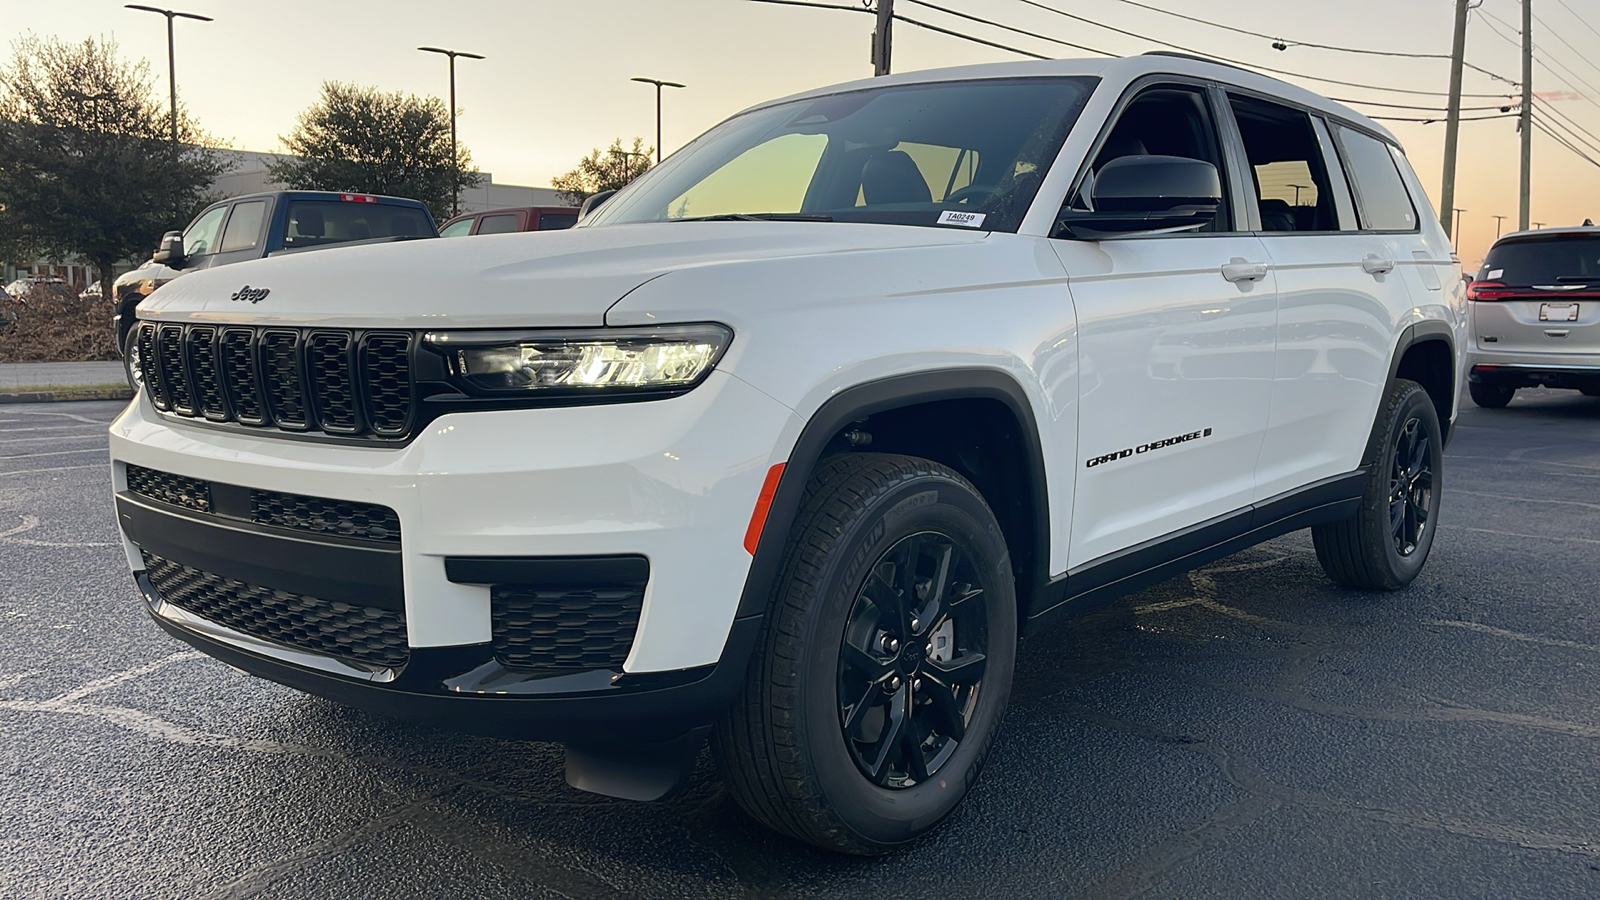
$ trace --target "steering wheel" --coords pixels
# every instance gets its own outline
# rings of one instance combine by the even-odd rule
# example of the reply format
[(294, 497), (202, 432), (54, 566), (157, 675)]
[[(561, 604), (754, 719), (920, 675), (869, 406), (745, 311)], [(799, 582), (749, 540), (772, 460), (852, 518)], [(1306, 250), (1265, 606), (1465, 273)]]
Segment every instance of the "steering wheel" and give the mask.
[(956, 190), (947, 195), (942, 202), (947, 203), (963, 203), (973, 198), (986, 199), (993, 194), (996, 186), (972, 184)]

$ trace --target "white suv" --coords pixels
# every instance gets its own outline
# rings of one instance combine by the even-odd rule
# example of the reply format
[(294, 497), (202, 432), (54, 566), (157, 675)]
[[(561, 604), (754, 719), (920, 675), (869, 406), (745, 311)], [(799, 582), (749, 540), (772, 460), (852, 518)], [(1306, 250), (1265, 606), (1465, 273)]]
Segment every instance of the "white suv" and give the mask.
[(111, 428), (115, 499), (129, 562), (157, 624), (205, 652), (262, 677), (370, 709), (567, 745), (567, 779), (578, 788), (647, 800), (680, 786), (709, 735), (735, 797), (760, 822), (805, 841), (851, 853), (881, 853), (936, 828), (974, 783), (1006, 708), (1019, 634), (1275, 535), (1311, 526), (1322, 567), (1340, 584), (1387, 591), (1410, 583), (1428, 555), (1439, 510), (1442, 447), (1454, 414), (1464, 313), (1458, 265), (1403, 154), (1385, 129), (1337, 103), (1265, 77), (1192, 59), (1151, 57), (995, 65), (908, 74), (828, 88), (755, 107), (722, 123), (593, 211), (578, 229), (353, 249), (244, 263), (175, 280), (142, 304), (132, 363), (143, 389)]

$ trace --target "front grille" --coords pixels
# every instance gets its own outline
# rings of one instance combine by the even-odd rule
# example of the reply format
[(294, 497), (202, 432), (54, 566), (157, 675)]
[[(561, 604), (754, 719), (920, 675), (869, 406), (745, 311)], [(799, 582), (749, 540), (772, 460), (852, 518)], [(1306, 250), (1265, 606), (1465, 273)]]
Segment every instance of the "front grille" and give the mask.
[(272, 643), (360, 665), (399, 669), (410, 658), (404, 613), (332, 601), (250, 584), (203, 571), (143, 551), (148, 579), (162, 600), (216, 624)]
[(634, 641), (643, 601), (643, 587), (612, 590), (539, 590), (529, 585), (495, 585), (491, 593), (493, 651), (498, 661), (509, 669), (524, 671), (581, 670), (604, 669), (620, 671)]
[(130, 464), (126, 466), (126, 476), (129, 491), (168, 504), (207, 513), (211, 508), (209, 486), (205, 481), (144, 468)]
[(186, 417), (298, 432), (320, 431), (330, 435), (398, 440), (409, 436), (415, 412), (415, 386), (411, 362), (412, 334), (401, 332), (365, 332), (346, 330), (140, 323), (137, 337), (145, 383), (156, 408)]
[(306, 496), (270, 491), (252, 490), (250, 498), (250, 519), (255, 523), (297, 530), (397, 543), (400, 539), (400, 526), (397, 514), (391, 509), (379, 505)]

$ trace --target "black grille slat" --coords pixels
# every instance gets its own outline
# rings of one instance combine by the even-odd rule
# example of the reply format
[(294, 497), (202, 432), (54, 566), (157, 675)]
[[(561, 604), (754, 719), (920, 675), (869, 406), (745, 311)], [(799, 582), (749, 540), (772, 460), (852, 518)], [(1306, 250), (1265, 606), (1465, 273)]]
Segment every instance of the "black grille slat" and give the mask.
[(383, 437), (404, 435), (409, 429), (413, 405), (410, 354), (410, 335), (380, 333), (367, 335), (362, 343), (361, 366), (372, 430)]
[(230, 417), (223, 390), (223, 381), (218, 370), (216, 352), (216, 328), (209, 326), (193, 326), (186, 332), (185, 341), (196, 411), (206, 419), (214, 421), (227, 421)]
[(302, 377), (301, 336), (295, 331), (274, 329), (265, 331), (260, 335), (259, 348), (262, 374), (265, 382), (267, 405), (278, 427), (289, 430), (304, 431), (310, 426)]
[(496, 585), (491, 590), (492, 642), (496, 658), (505, 668), (523, 671), (620, 670), (629, 653), (636, 634), (643, 598), (643, 587), (588, 590), (538, 589), (532, 585)]
[(260, 391), (259, 378), (255, 361), (255, 333), (250, 328), (224, 328), (216, 345), (219, 361), (218, 368), (235, 420), (245, 425), (258, 426), (268, 424)]
[(173, 411), (186, 416), (194, 416), (194, 403), (188, 376), (184, 351), (184, 329), (182, 325), (158, 325), (156, 340), (156, 351), (158, 355), (160, 372), (170, 405)]
[(161, 599), (204, 619), (230, 629), (291, 648), (365, 666), (400, 668), (408, 662), (409, 650), (404, 613), (328, 600), (247, 583), (207, 572), (142, 551), (149, 581)]
[(251, 521), (259, 524), (311, 532), (395, 543), (400, 541), (400, 525), (397, 514), (391, 509), (380, 505), (305, 496), (272, 491), (252, 490), (250, 500)]
[(354, 371), (351, 336), (348, 332), (319, 331), (311, 333), (306, 345), (307, 380), (312, 387), (319, 427), (326, 432), (336, 434), (353, 434), (363, 430), (353, 377)]
[(143, 322), (139, 327), (138, 339), (139, 362), (144, 384), (154, 405), (160, 410), (166, 411), (171, 409), (169, 398), (159, 376), (159, 361), (156, 349), (156, 325)]
[(126, 466), (126, 478), (129, 491), (153, 500), (202, 512), (209, 512), (211, 508), (209, 485), (206, 481), (149, 469), (131, 464)]
[(343, 329), (309, 329), (140, 322), (136, 336), (140, 367), (149, 397), (157, 409), (187, 417), (298, 432), (319, 431), (338, 438), (363, 436), (384, 441), (401, 441), (410, 436), (416, 409), (416, 388), (412, 357), (416, 337), (407, 332), (365, 332)]

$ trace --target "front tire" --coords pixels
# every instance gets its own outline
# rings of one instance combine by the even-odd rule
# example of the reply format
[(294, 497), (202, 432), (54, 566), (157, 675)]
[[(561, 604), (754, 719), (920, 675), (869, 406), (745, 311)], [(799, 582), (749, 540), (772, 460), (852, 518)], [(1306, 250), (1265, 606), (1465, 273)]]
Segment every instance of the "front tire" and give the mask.
[(1477, 406), (1485, 408), (1498, 409), (1506, 407), (1514, 396), (1516, 389), (1503, 384), (1472, 382), (1468, 385), (1470, 395)]
[(881, 855), (937, 829), (974, 784), (997, 732), (1010, 692), (1018, 631), (1015, 591), (1004, 535), (980, 493), (959, 474), (930, 460), (891, 454), (844, 454), (821, 465), (810, 483), (794, 526), (760, 647), (738, 701), (715, 730), (713, 746), (734, 798), (748, 814), (772, 829), (822, 848), (860, 855)]
[(1406, 587), (1420, 572), (1430, 551), (1436, 528), (1442, 493), (1442, 434), (1433, 401), (1419, 384), (1404, 379), (1394, 381), (1380, 411), (1363, 462), (1369, 473), (1359, 509), (1349, 520), (1313, 526), (1313, 540), (1319, 562), (1329, 577), (1345, 587), (1391, 591)]

